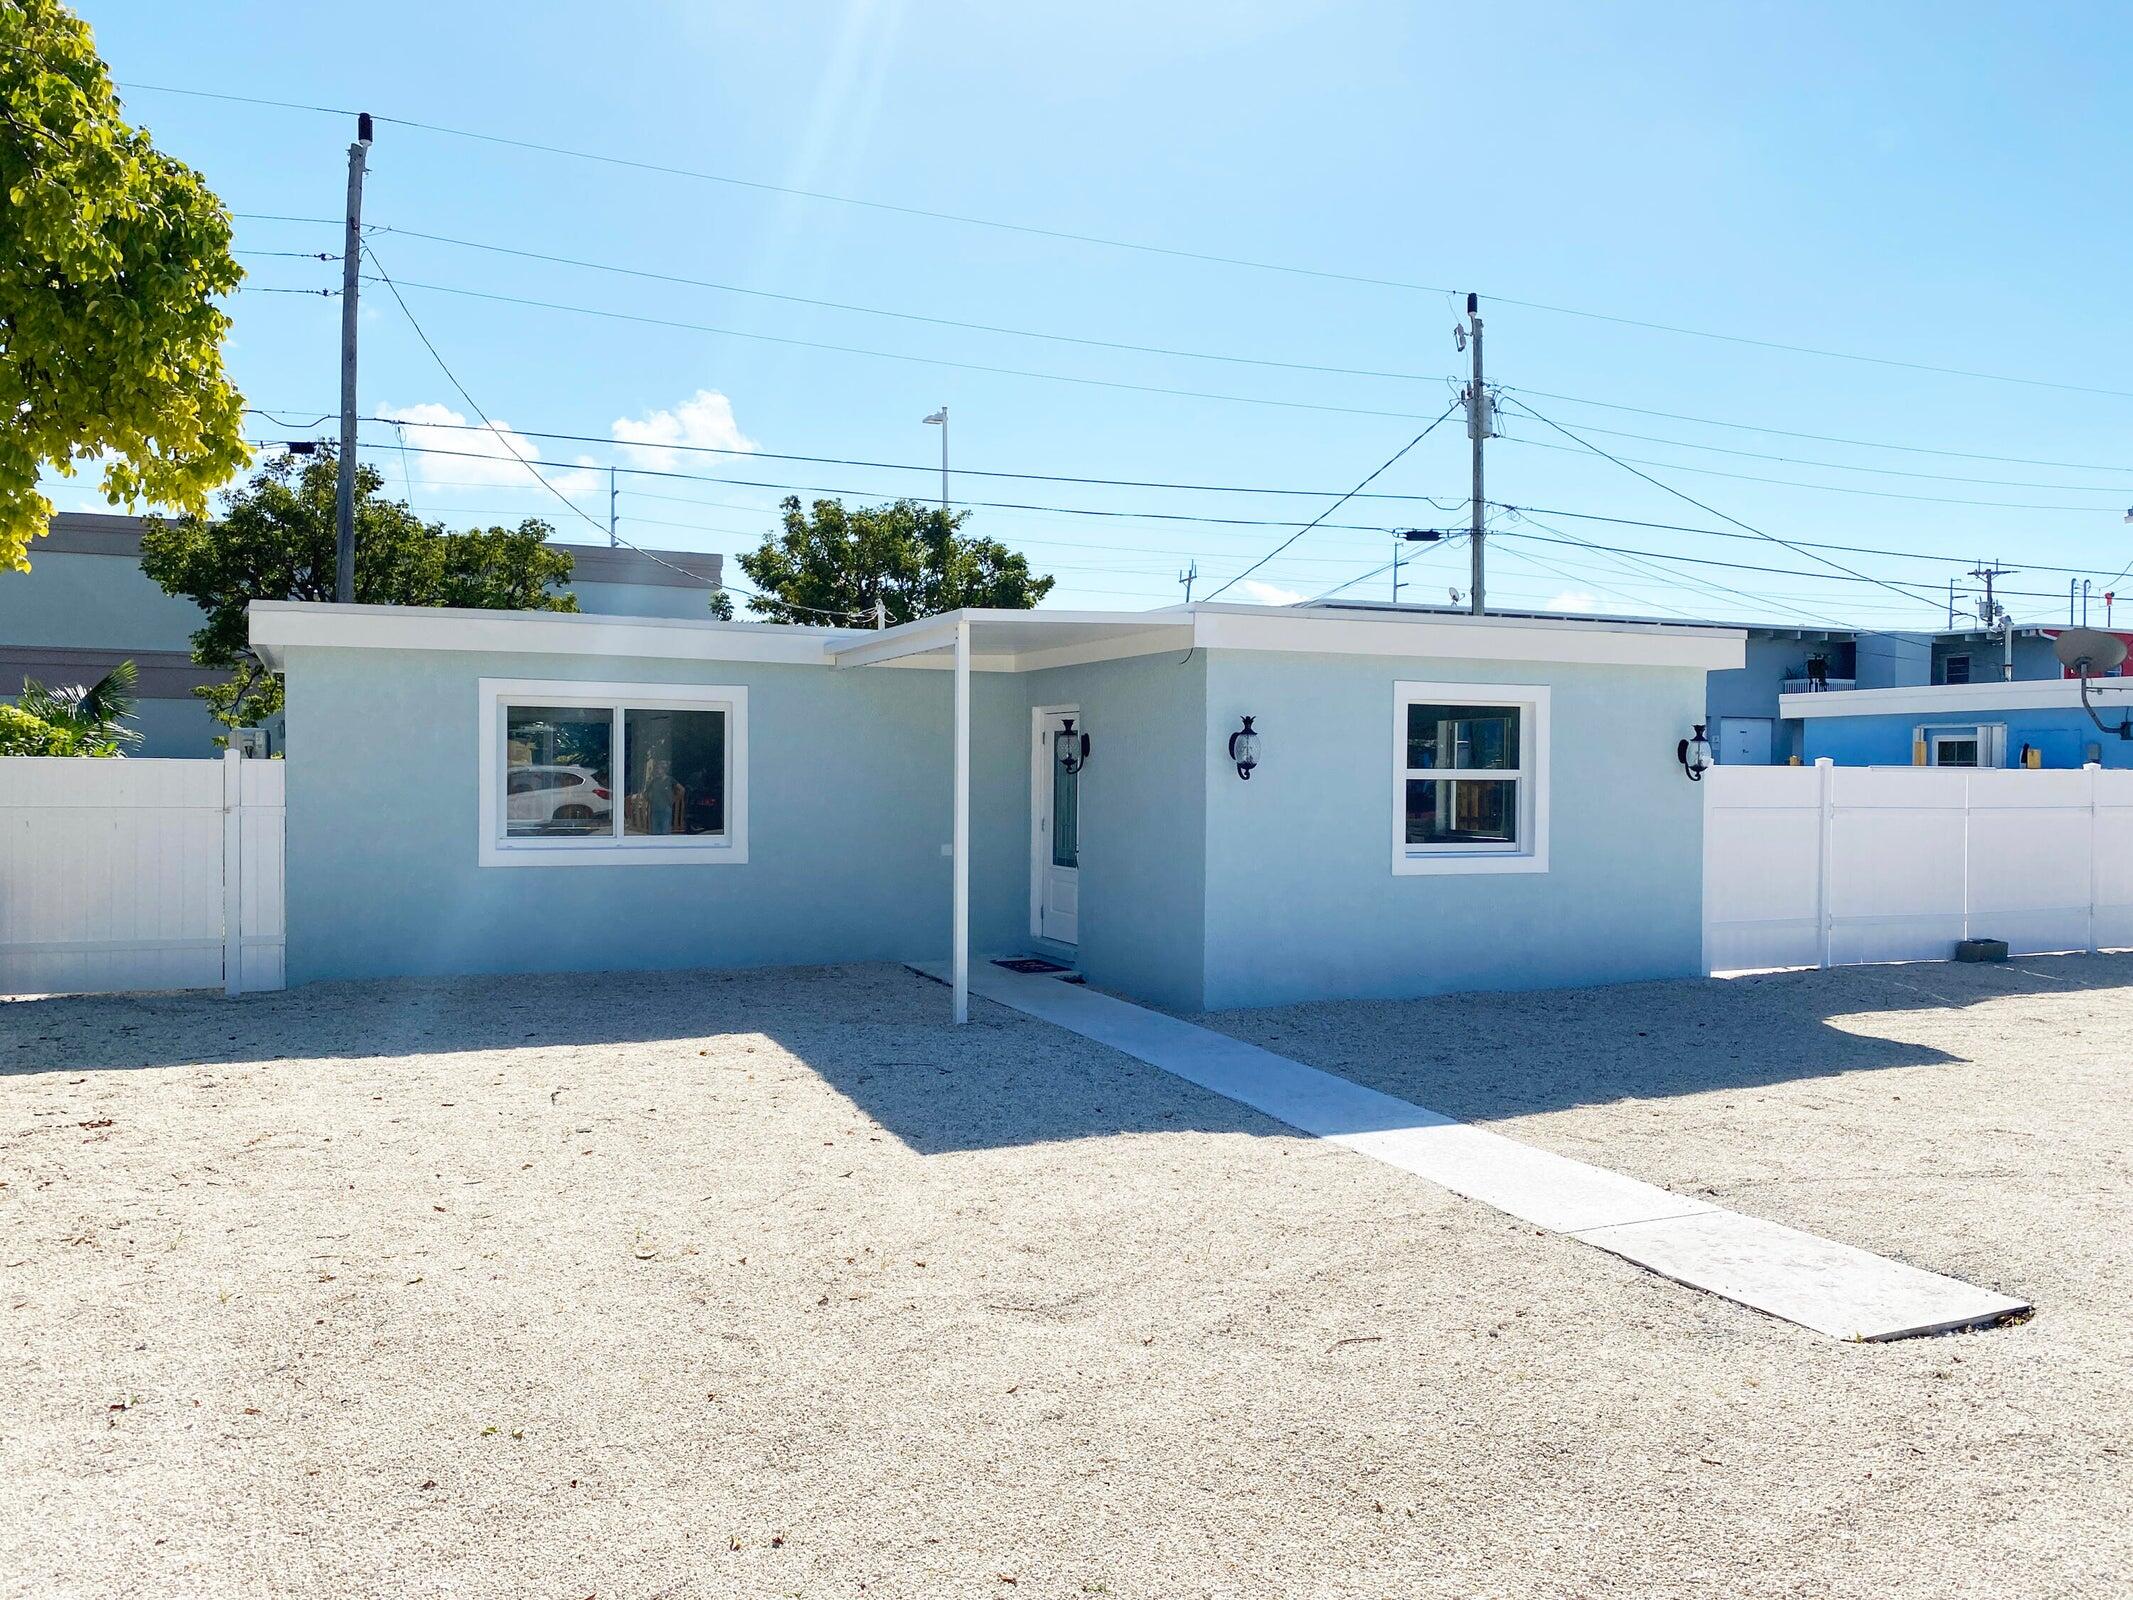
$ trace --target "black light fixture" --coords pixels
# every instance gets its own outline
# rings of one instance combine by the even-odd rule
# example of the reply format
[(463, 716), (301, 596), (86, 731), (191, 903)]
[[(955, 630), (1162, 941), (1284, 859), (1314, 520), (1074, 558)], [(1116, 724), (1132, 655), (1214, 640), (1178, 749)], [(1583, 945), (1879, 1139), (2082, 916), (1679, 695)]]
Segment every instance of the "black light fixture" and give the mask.
[(1230, 734), (1227, 747), (1229, 758), (1235, 765), (1239, 779), (1248, 781), (1258, 762), (1260, 736), (1255, 729), (1253, 715), (1243, 715), (1240, 729)]
[(1072, 717), (1064, 717), (1059, 737), (1054, 742), (1056, 760), (1068, 775), (1076, 775), (1083, 769), (1088, 758), (1090, 746), (1089, 736), (1084, 731), (1077, 735)]
[(1713, 764), (1713, 754), (1706, 736), (1706, 724), (1694, 724), (1691, 737), (1678, 741), (1677, 758), (1691, 781), (1700, 781), (1703, 775)]

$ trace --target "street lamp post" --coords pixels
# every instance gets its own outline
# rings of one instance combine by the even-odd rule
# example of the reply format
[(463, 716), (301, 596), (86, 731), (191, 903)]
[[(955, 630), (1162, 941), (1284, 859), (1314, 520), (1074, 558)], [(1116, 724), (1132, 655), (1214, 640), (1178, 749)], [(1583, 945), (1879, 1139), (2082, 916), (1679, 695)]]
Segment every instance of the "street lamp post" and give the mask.
[(941, 488), (940, 503), (944, 521), (947, 515), (949, 502), (948, 430), (948, 407), (944, 404), (935, 412), (922, 419), (924, 424), (940, 426), (941, 432)]

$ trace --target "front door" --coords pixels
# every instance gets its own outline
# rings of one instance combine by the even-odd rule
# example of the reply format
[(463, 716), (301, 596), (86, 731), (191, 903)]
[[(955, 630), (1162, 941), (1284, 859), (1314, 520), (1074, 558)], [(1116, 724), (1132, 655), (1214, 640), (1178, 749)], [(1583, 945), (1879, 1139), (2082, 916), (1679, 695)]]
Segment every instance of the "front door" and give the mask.
[(1032, 931), (1036, 936), (1063, 944), (1078, 944), (1078, 787), (1079, 773), (1069, 771), (1060, 758), (1069, 751), (1078, 756), (1082, 728), (1076, 707), (1040, 707), (1033, 712), (1032, 779)]

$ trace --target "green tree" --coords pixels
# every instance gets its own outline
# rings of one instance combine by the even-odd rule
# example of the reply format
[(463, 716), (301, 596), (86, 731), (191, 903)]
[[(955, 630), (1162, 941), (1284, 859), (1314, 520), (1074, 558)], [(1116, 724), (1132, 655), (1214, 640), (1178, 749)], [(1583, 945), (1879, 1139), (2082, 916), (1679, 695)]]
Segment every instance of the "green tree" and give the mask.
[(805, 510), (796, 496), (783, 501), (784, 528), (737, 562), (759, 592), (748, 600), (751, 609), (777, 621), (816, 623), (871, 619), (879, 600), (891, 625), (963, 607), (1033, 609), (1054, 586), (1052, 577), (1032, 577), (1026, 559), (994, 540), (961, 534), (968, 512), (951, 514), (907, 500), (853, 510), (836, 500), (818, 499)]
[(15, 705), (0, 703), (0, 756), (61, 756), (65, 757), (114, 756), (119, 754), (116, 744), (91, 742), (72, 729), (53, 725)]
[[(195, 690), (231, 728), (257, 724), (282, 708), (281, 683), (249, 649), (247, 607), (254, 600), (331, 601), (336, 583), (336, 457), (330, 449), (303, 460), (284, 455), (269, 461), (242, 487), (228, 493), (220, 519), (191, 515), (151, 522), (142, 540), (142, 568), (168, 592), (193, 600), (208, 616), (192, 637), (194, 663), (232, 672), (231, 679)], [(577, 610), (574, 596), (555, 592), (570, 581), (572, 556), (544, 544), (552, 530), (536, 518), (517, 526), (455, 532), (421, 520), (405, 504), (381, 497), (382, 475), (361, 465), (357, 472), (355, 598), (358, 603), (492, 609)]]
[(79, 460), (103, 460), (102, 491), (114, 505), (147, 501), (201, 513), (210, 490), (244, 467), (249, 458), (240, 433), (242, 398), (225, 377), (220, 347), (230, 319), (216, 304), (243, 276), (230, 254), (231, 219), (194, 171), (156, 151), (148, 136), (127, 124), (87, 26), (54, 0), (0, 0), (0, 322), (0, 569), (27, 569), (29, 541), (47, 531), (52, 507), (36, 486), (46, 468), (71, 477)]
[(82, 745), (81, 753), (110, 754), (141, 742), (140, 730), (129, 725), (137, 711), (138, 669), (133, 661), (121, 661), (94, 684), (51, 688), (33, 679), (25, 679), (16, 708)]

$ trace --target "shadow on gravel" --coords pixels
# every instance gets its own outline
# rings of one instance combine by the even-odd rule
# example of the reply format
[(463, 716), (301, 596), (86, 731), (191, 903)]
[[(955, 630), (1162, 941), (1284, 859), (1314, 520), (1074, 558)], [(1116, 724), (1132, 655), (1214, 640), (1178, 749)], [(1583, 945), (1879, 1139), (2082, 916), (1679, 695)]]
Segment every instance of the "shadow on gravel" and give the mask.
[(1572, 990), (1459, 995), (1408, 1001), (1348, 1001), (1205, 1015), (1195, 1021), (1463, 1120), (1489, 1120), (1593, 1104), (1755, 1087), (1958, 1059), (1944, 1051), (1838, 1026), (1836, 1020), (1883, 1013), (1964, 1007), (2012, 995), (2058, 995), (2133, 987), (2133, 955), (2021, 957), (2002, 965), (1892, 964)]
[(471, 1051), (567, 1051), (592, 1046), (640, 1045), (638, 1082), (645, 1064), (695, 1094), (718, 1095), (722, 1076), (739, 1071), (795, 1071), (774, 1055), (699, 1054), (711, 1039), (759, 1035), (921, 1154), (1018, 1146), (1139, 1132), (1289, 1133), (1278, 1122), (1087, 1041), (979, 1000), (968, 1027), (950, 1027), (946, 989), (898, 965), (722, 972), (585, 974), (324, 984), (233, 1000), (202, 992), (0, 1002), (0, 1080), (174, 1067), (315, 1069), (320, 1062), (404, 1057), (410, 1078), (433, 1085)]
[[(1204, 1131), (1283, 1134), (1283, 1125), (1092, 1043), (980, 1001), (967, 1028), (947, 1026), (945, 991), (901, 967), (877, 965), (761, 971), (543, 975), (316, 985), (233, 1001), (202, 992), (0, 1002), (0, 1078), (181, 1066), (294, 1063), (353, 1058), (430, 1057), (423, 1070), (448, 1072), (457, 1053), (637, 1044), (696, 1092), (716, 1095), (722, 1066), (699, 1053), (713, 1037), (758, 1034), (784, 1050), (907, 1145), (926, 1154), (1143, 1132)], [(1198, 1017), (1202, 1024), (1460, 1119), (1486, 1120), (1589, 1104), (1742, 1088), (1953, 1060), (1943, 1052), (1847, 1029), (1832, 1019), (1977, 1003), (2007, 996), (2133, 987), (2133, 956), (2023, 958), (2003, 966), (1900, 965), (1559, 991), (1458, 995), (1411, 1001), (1347, 1001)]]

